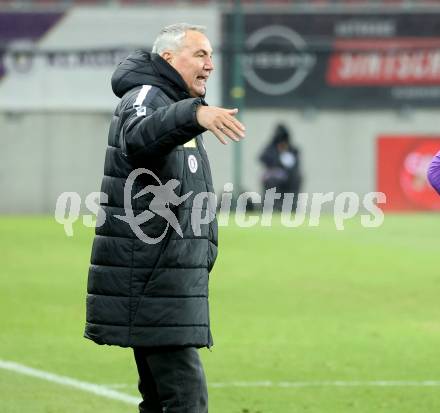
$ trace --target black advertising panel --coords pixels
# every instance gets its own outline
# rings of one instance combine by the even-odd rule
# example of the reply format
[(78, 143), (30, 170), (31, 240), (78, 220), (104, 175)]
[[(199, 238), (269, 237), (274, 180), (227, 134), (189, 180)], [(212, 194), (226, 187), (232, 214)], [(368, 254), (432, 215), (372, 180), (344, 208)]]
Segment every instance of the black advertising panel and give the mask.
[[(245, 103), (249, 107), (371, 108), (404, 107), (440, 107), (440, 13), (350, 13), (258, 14), (246, 13), (244, 17), (244, 37), (242, 47), (242, 62), (245, 84)], [(233, 28), (233, 16), (226, 13), (223, 17), (223, 74), (225, 103), (231, 103), (230, 91), (233, 86), (233, 55), (235, 50)]]

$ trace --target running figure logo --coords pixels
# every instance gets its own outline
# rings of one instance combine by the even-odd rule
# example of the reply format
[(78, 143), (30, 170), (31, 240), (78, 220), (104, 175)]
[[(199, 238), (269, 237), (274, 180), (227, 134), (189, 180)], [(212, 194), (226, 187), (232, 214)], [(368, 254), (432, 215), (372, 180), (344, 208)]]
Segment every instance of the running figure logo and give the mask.
[[(174, 191), (181, 183), (176, 179), (171, 179), (166, 184), (162, 184), (159, 178), (150, 170), (143, 168), (139, 168), (132, 171), (128, 177), (124, 189), (124, 202), (125, 216), (115, 215), (116, 218), (128, 223), (135, 234), (140, 240), (148, 244), (155, 244), (161, 241), (165, 236), (170, 225), (183, 239), (183, 233), (177, 218), (174, 213), (170, 208), (171, 205), (177, 206), (190, 197), (193, 191), (178, 197)], [(150, 193), (155, 196), (150, 203), (149, 208), (135, 217), (131, 201), (131, 194), (134, 183), (137, 177), (142, 174), (146, 174), (152, 176), (158, 183), (158, 185), (148, 185), (133, 197), (134, 200), (146, 194)], [(156, 238), (152, 238), (145, 234), (139, 226), (151, 219), (156, 215), (163, 217), (167, 222), (167, 226), (161, 235)]]

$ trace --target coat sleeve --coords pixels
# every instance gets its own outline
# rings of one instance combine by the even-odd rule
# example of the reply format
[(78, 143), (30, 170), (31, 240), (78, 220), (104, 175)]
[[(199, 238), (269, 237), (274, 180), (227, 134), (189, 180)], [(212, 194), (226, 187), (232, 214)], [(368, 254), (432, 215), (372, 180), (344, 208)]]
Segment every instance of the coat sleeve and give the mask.
[(156, 109), (143, 106), (131, 109), (121, 128), (120, 139), (120, 145), (123, 153), (126, 157), (134, 159), (145, 158), (143, 159), (161, 157), (167, 154), (177, 146), (186, 143), (199, 134), (207, 130), (198, 124), (196, 116), (196, 110), (199, 105), (207, 105), (202, 98), (189, 98), (172, 104), (168, 106), (160, 107)]
[(428, 168), (428, 171), (427, 176), (430, 183), (435, 190), (440, 194), (440, 150), (435, 157), (432, 160)]

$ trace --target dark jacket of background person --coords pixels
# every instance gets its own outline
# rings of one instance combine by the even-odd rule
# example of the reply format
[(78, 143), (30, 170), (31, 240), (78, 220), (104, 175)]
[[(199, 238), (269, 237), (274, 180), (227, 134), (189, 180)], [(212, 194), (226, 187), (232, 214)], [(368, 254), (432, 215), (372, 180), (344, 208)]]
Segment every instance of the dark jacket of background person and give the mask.
[(428, 179), (433, 188), (440, 194), (440, 150), (432, 160), (428, 168)]
[(270, 142), (263, 151), (260, 156), (260, 160), (265, 167), (262, 180), (264, 191), (268, 189), (276, 187), (278, 193), (298, 193), (300, 189), (302, 181), (300, 166), (300, 154), (298, 149), (291, 144), (288, 129), (280, 123), (276, 128), (273, 136)]
[[(197, 105), (206, 104), (202, 98), (190, 98), (186, 85), (177, 71), (158, 55), (138, 50), (119, 65), (112, 77), (113, 91), (121, 100), (115, 111), (110, 127), (101, 192), (108, 194), (108, 203), (101, 206), (106, 214), (105, 224), (97, 229), (92, 251), (88, 282), (86, 337), (100, 344), (113, 344), (125, 347), (188, 346), (197, 347), (212, 346), (212, 339), (210, 329), (208, 299), (208, 275), (217, 256), (217, 224), (215, 220), (208, 225), (201, 225), (201, 236), (195, 235), (190, 224), (191, 208), (194, 195), (203, 192), (214, 192), (209, 164), (200, 134), (206, 130), (197, 123), (196, 111)], [(136, 237), (128, 224), (113, 215), (126, 215), (124, 208), (124, 186), (129, 173), (138, 167), (147, 168), (159, 177), (162, 184), (175, 178), (181, 183), (175, 190), (177, 197), (193, 191), (192, 196), (178, 206), (172, 207), (183, 232), (183, 239), (170, 226), (163, 241), (153, 245), (145, 243)], [(134, 195), (149, 185), (159, 185), (150, 175), (142, 174), (135, 181), (132, 192), (132, 204), (135, 215), (147, 210), (152, 198), (151, 193), (133, 200)], [(150, 237), (159, 237), (165, 230), (168, 222), (156, 214), (152, 219), (141, 225), (142, 231)], [(153, 85), (136, 111), (134, 105), (143, 85)], [(195, 156), (199, 167), (194, 173), (188, 168), (189, 155)], [(197, 147), (182, 146), (196, 136)], [(207, 213), (207, 202), (201, 216)]]

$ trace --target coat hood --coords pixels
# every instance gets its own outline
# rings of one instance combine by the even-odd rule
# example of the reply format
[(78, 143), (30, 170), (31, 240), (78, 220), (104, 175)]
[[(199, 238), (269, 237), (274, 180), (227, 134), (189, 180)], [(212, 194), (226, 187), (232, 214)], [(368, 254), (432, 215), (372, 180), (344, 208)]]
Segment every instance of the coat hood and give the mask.
[(190, 97), (188, 89), (183, 79), (178, 72), (159, 55), (142, 50), (137, 50), (119, 64), (112, 76), (111, 82), (113, 91), (117, 97), (121, 98), (128, 91), (137, 86), (146, 85), (157, 86), (167, 94), (172, 99), (176, 101), (188, 98)]

